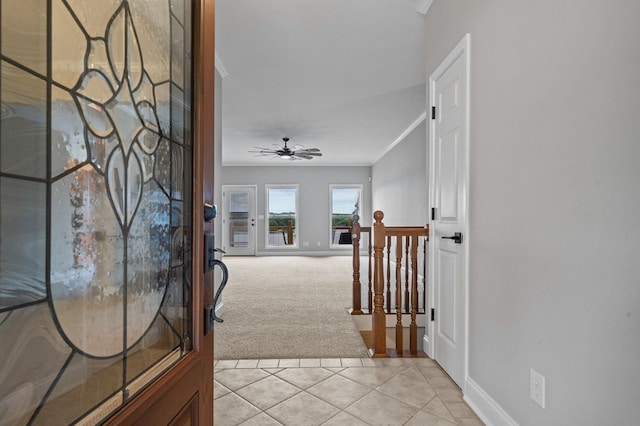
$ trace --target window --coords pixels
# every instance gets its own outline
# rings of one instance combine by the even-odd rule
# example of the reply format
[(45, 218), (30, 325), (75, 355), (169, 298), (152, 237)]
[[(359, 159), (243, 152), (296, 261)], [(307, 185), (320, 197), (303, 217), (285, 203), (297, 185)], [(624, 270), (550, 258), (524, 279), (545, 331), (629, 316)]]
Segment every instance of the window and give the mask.
[(354, 214), (361, 215), (360, 210), (362, 195), (362, 185), (330, 185), (331, 209), (331, 232), (330, 239), (332, 248), (343, 247), (350, 247), (352, 243), (350, 229), (352, 222), (352, 218)]
[(298, 185), (266, 185), (266, 207), (267, 215), (266, 238), (266, 248), (298, 248)]

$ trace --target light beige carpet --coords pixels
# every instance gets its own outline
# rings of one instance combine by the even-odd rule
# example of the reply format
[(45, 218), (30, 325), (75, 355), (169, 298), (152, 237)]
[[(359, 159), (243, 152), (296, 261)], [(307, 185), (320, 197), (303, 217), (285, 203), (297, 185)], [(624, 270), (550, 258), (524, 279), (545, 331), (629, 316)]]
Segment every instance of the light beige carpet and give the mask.
[(215, 325), (215, 355), (217, 359), (247, 359), (367, 357), (367, 350), (348, 312), (351, 302), (351, 256), (323, 257), (276, 256), (272, 257), (229, 257), (223, 258), (229, 269), (229, 281), (222, 295), (225, 308), (224, 323)]

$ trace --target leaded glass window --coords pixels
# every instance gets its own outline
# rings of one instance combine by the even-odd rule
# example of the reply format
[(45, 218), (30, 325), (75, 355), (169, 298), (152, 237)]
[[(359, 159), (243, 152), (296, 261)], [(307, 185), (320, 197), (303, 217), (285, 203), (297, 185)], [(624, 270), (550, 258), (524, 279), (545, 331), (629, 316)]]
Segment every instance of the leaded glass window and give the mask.
[(0, 403), (0, 424), (41, 424), (98, 423), (125, 404), (157, 376), (191, 350), (191, 185), (192, 181), (191, 110), (191, 1), (171, 0), (2, 0), (0, 42)]

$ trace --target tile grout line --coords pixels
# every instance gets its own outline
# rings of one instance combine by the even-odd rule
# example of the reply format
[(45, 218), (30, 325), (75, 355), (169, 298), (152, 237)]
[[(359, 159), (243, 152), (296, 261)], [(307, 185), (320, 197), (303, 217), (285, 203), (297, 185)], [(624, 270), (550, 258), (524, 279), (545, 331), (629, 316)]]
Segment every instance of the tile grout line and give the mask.
[[(460, 389), (442, 369), (437, 363), (401, 358), (386, 362), (382, 359), (360, 358), (305, 358), (301, 359), (270, 359), (260, 365), (262, 360), (215, 360), (214, 365), (216, 373), (234, 370), (259, 370), (266, 375), (233, 391), (220, 381), (213, 380), (229, 392), (219, 398), (233, 395), (259, 412), (240, 423), (244, 423), (263, 414), (279, 424), (281, 422), (266, 412), (303, 394), (327, 405), (338, 411), (322, 423), (324, 424), (343, 413), (367, 424), (369, 423), (347, 410), (374, 393), (410, 407), (414, 413), (402, 424), (407, 424), (422, 412), (446, 421), (454, 420), (460, 425), (460, 419), (471, 418), (478, 419), (477, 415), (463, 400)], [(237, 392), (262, 381), (272, 377), (294, 388), (297, 392), (272, 405), (263, 410)], [(367, 391), (342, 408), (335, 403), (324, 399), (320, 391), (315, 394), (308, 391), (337, 376), (363, 388)], [(394, 393), (388, 394), (379, 389), (398, 378), (403, 380), (415, 378), (426, 385), (435, 394), (420, 407), (395, 397)], [(278, 376), (282, 371), (313, 369), (320, 369), (330, 374), (309, 386), (302, 387), (286, 378)], [(349, 371), (358, 370), (379, 369), (395, 369), (389, 377), (374, 385), (362, 383), (342, 373)], [(450, 417), (446, 418), (434, 412), (423, 410), (437, 398)], [(450, 390), (458, 395), (446, 396), (449, 401), (445, 402), (440, 394)], [(410, 369), (418, 369), (419, 375), (404, 374)], [(313, 367), (302, 366), (304, 360), (312, 360)], [(457, 417), (449, 407), (452, 403), (456, 406)], [(440, 382), (437, 388), (433, 386), (432, 381)], [(433, 372), (424, 371), (433, 367)]]

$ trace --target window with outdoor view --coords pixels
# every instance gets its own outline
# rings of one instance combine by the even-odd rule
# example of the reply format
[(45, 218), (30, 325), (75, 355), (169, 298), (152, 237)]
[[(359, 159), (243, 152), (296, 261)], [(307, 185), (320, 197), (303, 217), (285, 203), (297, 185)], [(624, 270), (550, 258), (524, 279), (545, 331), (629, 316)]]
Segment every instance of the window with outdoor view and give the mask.
[(266, 185), (266, 209), (267, 213), (266, 236), (266, 248), (297, 248), (298, 234), (297, 230), (298, 220), (298, 185)]
[(352, 223), (352, 219), (354, 214), (360, 215), (360, 207), (362, 192), (362, 185), (330, 185), (331, 209), (331, 243), (332, 247), (346, 247), (352, 244), (350, 228)]

